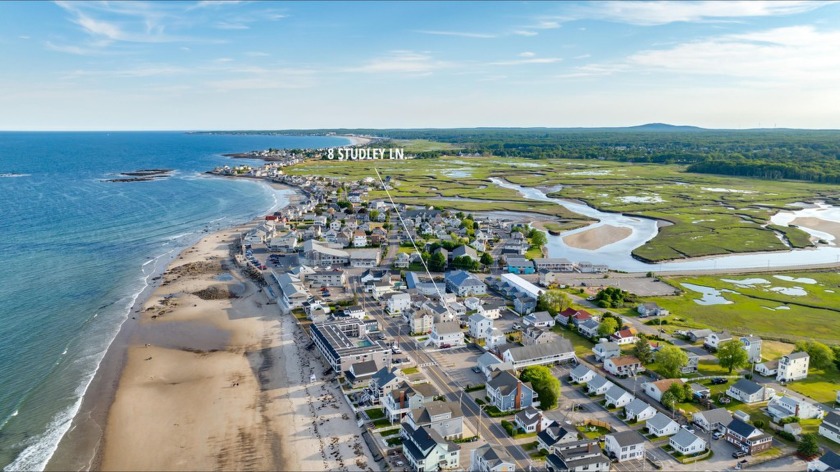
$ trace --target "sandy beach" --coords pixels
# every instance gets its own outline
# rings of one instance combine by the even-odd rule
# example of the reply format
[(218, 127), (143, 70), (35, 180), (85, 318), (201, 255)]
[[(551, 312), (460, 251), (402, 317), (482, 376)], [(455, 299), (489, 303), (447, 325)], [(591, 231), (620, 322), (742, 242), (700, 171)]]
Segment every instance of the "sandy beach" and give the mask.
[(369, 138), (353, 135), (339, 135), (338, 137), (349, 139), (351, 141), (350, 146), (361, 146), (369, 144), (373, 140)]
[(316, 351), (307, 351), (308, 337), (290, 316), (281, 317), (276, 305), (270, 304), (265, 292), (239, 272), (230, 256), (230, 245), (242, 228), (212, 234), (180, 255), (167, 269), (160, 285), (142, 307), (142, 313), (128, 346), (126, 360), (106, 422), (99, 468), (106, 470), (358, 470), (374, 463), (361, 439), (355, 416), (335, 386), (318, 381), (309, 383), (310, 373), (320, 377), (324, 367)]
[(620, 241), (628, 237), (632, 234), (632, 229), (610, 225), (602, 225), (597, 227), (574, 234), (563, 237), (563, 242), (571, 247), (580, 249), (595, 250), (607, 245)]
[(835, 243), (840, 242), (840, 223), (815, 217), (798, 217), (791, 221), (791, 224), (823, 232), (832, 235), (835, 239)]

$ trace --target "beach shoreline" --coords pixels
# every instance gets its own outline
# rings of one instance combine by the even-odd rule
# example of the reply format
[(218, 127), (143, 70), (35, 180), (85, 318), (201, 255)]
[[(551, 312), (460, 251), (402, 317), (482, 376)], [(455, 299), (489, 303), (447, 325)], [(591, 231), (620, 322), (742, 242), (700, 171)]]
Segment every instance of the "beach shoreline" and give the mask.
[[(237, 268), (231, 250), (239, 236), (258, 220), (206, 235), (193, 245), (172, 256), (163, 272), (154, 274), (150, 284), (139, 296), (105, 355), (85, 395), (80, 410), (45, 468), (49, 470), (171, 470), (183, 469), (342, 470), (368, 469), (374, 462), (360, 436), (355, 415), (334, 383), (310, 380), (311, 374), (319, 378), (325, 367), (317, 352), (304, 349), (311, 340), (292, 316), (283, 316), (264, 291)], [(299, 190), (283, 184), (263, 181), (276, 190), (291, 189), (290, 204), (304, 197)], [(200, 296), (211, 287), (222, 288), (221, 293), (234, 294), (235, 298)]]

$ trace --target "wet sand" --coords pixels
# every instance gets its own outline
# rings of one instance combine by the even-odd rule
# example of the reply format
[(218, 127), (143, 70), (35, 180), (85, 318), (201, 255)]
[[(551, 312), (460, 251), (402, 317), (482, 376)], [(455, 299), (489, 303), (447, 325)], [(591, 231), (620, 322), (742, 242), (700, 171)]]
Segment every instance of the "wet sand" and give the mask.
[(815, 217), (798, 217), (791, 221), (791, 224), (823, 232), (832, 235), (835, 239), (835, 243), (840, 242), (840, 223)]
[(610, 225), (604, 225), (563, 237), (563, 242), (568, 246), (579, 249), (595, 250), (607, 245), (620, 241), (628, 237), (632, 234), (632, 229)]

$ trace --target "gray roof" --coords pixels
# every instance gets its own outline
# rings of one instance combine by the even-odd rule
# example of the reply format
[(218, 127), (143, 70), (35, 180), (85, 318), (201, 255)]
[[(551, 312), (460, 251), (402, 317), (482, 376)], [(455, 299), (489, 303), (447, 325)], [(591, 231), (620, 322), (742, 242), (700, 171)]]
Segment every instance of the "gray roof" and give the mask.
[(651, 407), (648, 403), (638, 398), (634, 398), (629, 404), (625, 406), (625, 411), (633, 416), (637, 415), (647, 409)]
[(446, 281), (453, 284), (457, 287), (466, 286), (473, 286), (484, 285), (484, 283), (474, 275), (462, 270), (457, 270), (459, 271), (448, 272), (445, 276)]
[(626, 390), (621, 387), (617, 385), (614, 385), (608, 389), (605, 396), (607, 398), (613, 399), (617, 399), (621, 398), (624, 394), (630, 394)]
[(553, 317), (546, 311), (538, 311), (540, 312), (535, 312), (528, 315), (524, 318), (528, 318), (529, 320), (533, 320), (537, 322), (549, 322), (553, 320)]
[(757, 431), (761, 432), (755, 427), (739, 419), (735, 418), (727, 425), (727, 429), (732, 431), (743, 437), (747, 438)]
[(824, 418), (821, 424), (822, 427), (834, 432), (840, 435), (840, 415), (835, 411), (830, 411)]
[(638, 444), (642, 444), (645, 440), (643, 436), (638, 432), (634, 430), (626, 431), (608, 434), (607, 437), (613, 437), (619, 446), (623, 447)]
[(492, 468), (502, 464), (502, 463), (515, 464), (514, 460), (503, 450), (495, 450), (490, 444), (486, 444), (474, 450), (477, 457), (481, 457), (488, 466)]
[(798, 351), (790, 354), (786, 356), (788, 359), (793, 360), (803, 358), (808, 358), (809, 354), (806, 352), (802, 351)]
[(502, 371), (495, 374), (491, 380), (487, 383), (488, 387), (495, 390), (499, 390), (502, 395), (506, 395), (515, 390), (519, 380), (513, 375), (506, 371)]
[(581, 328), (585, 328), (590, 330), (592, 329), (596, 329), (600, 324), (599, 322), (592, 318), (587, 318), (587, 319), (580, 323), (579, 325)]
[(381, 387), (385, 385), (391, 381), (397, 378), (395, 371), (390, 369), (386, 367), (383, 367), (373, 375), (372, 380), (375, 381), (378, 386)]
[(428, 403), (421, 407), (412, 410), (411, 414), (415, 424), (422, 425), (432, 423), (432, 417), (448, 413), (450, 413), (450, 418), (457, 418), (465, 416), (457, 402), (436, 402), (438, 401)]
[(613, 383), (607, 379), (599, 374), (596, 373), (592, 380), (589, 381), (588, 386), (595, 389), (601, 388), (602, 386)]
[(677, 434), (671, 437), (670, 441), (681, 447), (688, 447), (700, 438), (694, 434), (681, 427)]
[(437, 432), (430, 428), (426, 427), (420, 427), (416, 429), (412, 428), (409, 424), (403, 422), (403, 426), (408, 436), (409, 440), (403, 442), (404, 450), (417, 460), (425, 459), (437, 444), (447, 444)]
[(354, 376), (359, 377), (367, 375), (371, 375), (377, 372), (377, 366), (375, 361), (370, 360), (352, 364), (351, 367)]
[[(600, 342), (592, 349), (601, 347), (600, 348), (599, 350), (603, 351), (607, 351), (620, 350), (620, 347), (617, 343), (610, 341), (608, 342)], [(582, 325), (585, 325), (585, 321), (584, 324)]]
[(826, 470), (840, 470), (840, 455), (830, 450), (818, 459), (829, 468)]
[(744, 392), (748, 395), (752, 395), (759, 392), (764, 387), (748, 379), (741, 379), (734, 383), (730, 388)]
[(495, 364), (503, 363), (494, 354), (487, 352), (478, 357), (476, 362), (479, 367), (482, 368)]
[(661, 430), (671, 423), (676, 423), (675, 421), (664, 414), (658, 411), (657, 414), (651, 418), (646, 421), (646, 424), (652, 426), (654, 429)]
[(728, 410), (724, 408), (717, 408), (710, 410), (697, 412), (695, 415), (700, 415), (711, 425), (719, 424), (723, 425), (727, 425), (731, 422), (732, 418), (732, 414)]
[(477, 323), (482, 321), (486, 319), (489, 320), (489, 318), (488, 318), (483, 315), (479, 313), (476, 313), (472, 315), (467, 319), (471, 322)]
[(574, 376), (575, 377), (582, 377), (588, 374), (592, 370), (582, 364), (578, 364), (571, 372), (570, 375)]
[(540, 411), (535, 408), (531, 406), (520, 411), (515, 414), (515, 418), (519, 421), (524, 424), (533, 424), (537, 423), (540, 419)]
[(433, 327), (437, 333), (442, 334), (448, 334), (460, 332), (461, 330), (459, 322), (455, 321), (449, 321), (447, 322), (435, 323)]
[(526, 361), (532, 359), (549, 356), (560, 353), (574, 353), (574, 349), (570, 341), (562, 337), (549, 343), (517, 347), (509, 349), (511, 356), (514, 361)]

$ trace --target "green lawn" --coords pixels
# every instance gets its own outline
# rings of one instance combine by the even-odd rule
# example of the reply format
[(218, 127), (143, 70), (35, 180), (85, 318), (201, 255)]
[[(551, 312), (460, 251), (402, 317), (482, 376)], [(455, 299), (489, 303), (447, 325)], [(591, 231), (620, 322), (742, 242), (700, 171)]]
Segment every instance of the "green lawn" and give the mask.
[(372, 409), (365, 410), (365, 412), (370, 419), (374, 421), (377, 420), (384, 418), (385, 416), (384, 410), (379, 408), (370, 408)]
[[(814, 339), (829, 344), (840, 343), (840, 284), (840, 275), (836, 272), (800, 272), (783, 274), (795, 278), (808, 278), (816, 280), (817, 284), (807, 284), (782, 280), (772, 277), (777, 274), (726, 276), (664, 277), (664, 281), (684, 291), (680, 296), (649, 297), (642, 300), (655, 302), (671, 311), (666, 328), (668, 331), (706, 327), (718, 330), (726, 329), (736, 334), (754, 334), (766, 340), (793, 342), (803, 339)], [(720, 289), (730, 290), (737, 293), (723, 292), (723, 297), (732, 302), (731, 304), (701, 305), (696, 302), (703, 295), (683, 287), (682, 282)], [(783, 344), (768, 345), (764, 358), (773, 359), (788, 352), (789, 347)], [(806, 290), (808, 296), (794, 296), (771, 291), (771, 287), (789, 288), (800, 287)], [(750, 278), (762, 278), (771, 283), (745, 287), (725, 280), (743, 281)], [(784, 305), (789, 309), (778, 309)]]
[(836, 393), (840, 384), (840, 374), (834, 366), (826, 370), (810, 369), (806, 379), (796, 381), (787, 384), (787, 388), (833, 407), (836, 399)]
[(419, 369), (416, 367), (408, 367), (410, 368), (406, 368), (402, 369), (403, 374), (407, 375), (411, 375), (419, 373)]

